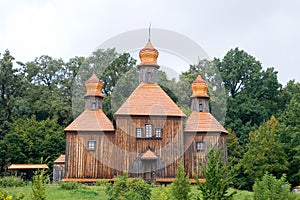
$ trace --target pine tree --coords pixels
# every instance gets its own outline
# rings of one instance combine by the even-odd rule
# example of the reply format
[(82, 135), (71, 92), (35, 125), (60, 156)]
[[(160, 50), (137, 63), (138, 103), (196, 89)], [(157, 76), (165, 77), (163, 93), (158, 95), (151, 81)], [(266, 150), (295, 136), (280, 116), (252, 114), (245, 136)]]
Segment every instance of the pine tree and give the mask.
[(185, 172), (184, 167), (181, 160), (180, 160), (178, 164), (177, 172), (176, 173), (176, 177), (172, 184), (171, 189), (171, 193), (174, 199), (175, 200), (186, 200), (188, 199), (188, 195), (191, 189), (188, 176), (187, 176)]
[(205, 182), (200, 182), (198, 178), (199, 177), (195, 177), (198, 189), (199, 190), (201, 191), (201, 195), (203, 200), (227, 200), (232, 199), (235, 192), (228, 194), (228, 190), (230, 185), (232, 181), (233, 175), (229, 168), (224, 161), (222, 161), (220, 149), (214, 150), (216, 149), (212, 149), (208, 154), (208, 159), (206, 164), (200, 163), (200, 166), (203, 178), (205, 179)]

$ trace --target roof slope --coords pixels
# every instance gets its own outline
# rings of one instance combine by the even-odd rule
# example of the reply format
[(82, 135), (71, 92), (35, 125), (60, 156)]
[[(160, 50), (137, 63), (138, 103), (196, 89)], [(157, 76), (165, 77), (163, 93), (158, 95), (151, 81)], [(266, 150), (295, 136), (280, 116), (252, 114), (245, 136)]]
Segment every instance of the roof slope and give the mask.
[(158, 158), (150, 149), (146, 151), (143, 155), (142, 157), (141, 155), (141, 160), (157, 160)]
[(184, 131), (187, 132), (219, 132), (228, 133), (226, 129), (217, 121), (211, 113), (205, 112), (199, 112), (193, 111), (187, 120), (185, 124), (185, 128)]
[(141, 83), (133, 92), (123, 104), (116, 112), (115, 115), (140, 115), (163, 116), (180, 116), (184, 117), (185, 115), (179, 108), (172, 100), (162, 89), (158, 84), (154, 83)]
[(112, 123), (103, 112), (101, 109), (97, 110), (87, 110), (87, 109), (82, 113), (69, 125), (63, 130), (68, 131), (115, 131), (114, 127)]
[(65, 156), (66, 155), (62, 154), (52, 163), (56, 164), (65, 163)]

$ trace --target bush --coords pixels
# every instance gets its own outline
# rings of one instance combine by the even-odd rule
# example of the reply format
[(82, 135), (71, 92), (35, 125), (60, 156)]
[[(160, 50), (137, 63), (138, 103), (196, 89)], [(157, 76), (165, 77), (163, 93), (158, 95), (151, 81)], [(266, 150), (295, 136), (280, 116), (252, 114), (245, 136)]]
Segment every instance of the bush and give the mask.
[(77, 189), (81, 187), (83, 185), (77, 182), (60, 182), (59, 184), (62, 189), (69, 190)]
[(8, 192), (3, 189), (0, 188), (0, 200), (12, 200), (12, 196), (8, 194)]
[(147, 184), (144, 180), (140, 179), (138, 179), (128, 178), (128, 175), (129, 174), (125, 173), (121, 176), (119, 176), (112, 186), (108, 186), (106, 189), (106, 193), (109, 197), (108, 200), (150, 200), (151, 191), (150, 188), (151, 186)]
[(176, 175), (176, 177), (174, 181), (171, 185), (171, 193), (174, 199), (176, 200), (180, 200), (184, 199), (187, 200), (188, 198), (189, 192), (191, 191), (191, 187), (189, 181), (189, 179), (185, 172), (185, 170), (183, 166), (181, 159), (178, 164)]
[(254, 195), (254, 199), (257, 200), (262, 200), (269, 199), (271, 200), (284, 199), (288, 200), (293, 198), (292, 194), (290, 190), (291, 188), (290, 184), (286, 181), (286, 177), (285, 173), (280, 179), (276, 179), (276, 177), (268, 173), (266, 173), (260, 181), (256, 181), (253, 187)]
[(46, 200), (46, 189), (47, 185), (46, 185), (49, 180), (48, 176), (46, 176), (46, 171), (44, 170), (39, 170), (35, 172), (34, 175), (31, 188), (32, 190), (31, 194), (32, 198), (32, 200)]
[(0, 178), (0, 187), (4, 188), (7, 187), (20, 187), (25, 185), (25, 181), (23, 179), (12, 176), (8, 176)]
[(152, 200), (171, 200), (172, 198), (170, 185), (166, 187), (161, 186), (157, 187), (156, 188), (152, 190), (151, 199)]

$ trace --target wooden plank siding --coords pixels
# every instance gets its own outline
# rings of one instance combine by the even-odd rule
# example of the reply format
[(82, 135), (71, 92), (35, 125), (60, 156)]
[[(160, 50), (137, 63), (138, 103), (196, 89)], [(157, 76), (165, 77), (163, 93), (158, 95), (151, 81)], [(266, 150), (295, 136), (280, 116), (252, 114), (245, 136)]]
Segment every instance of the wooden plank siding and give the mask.
[[(88, 132), (66, 132), (66, 167), (65, 178), (112, 178), (114, 175), (113, 155), (114, 155), (113, 143), (114, 133)], [(96, 146), (95, 150), (87, 150), (87, 144), (89, 140), (96, 140)]]
[[(115, 138), (115, 143), (118, 148), (116, 152), (115, 166), (118, 168), (117, 175), (121, 175), (122, 171), (132, 172), (130, 176), (139, 176), (137, 169), (133, 169), (135, 162), (149, 149), (154, 152), (159, 159), (156, 164), (160, 163), (162, 169), (158, 171), (151, 171), (158, 167), (156, 166), (148, 168), (149, 172), (143, 175), (147, 179), (152, 179), (160, 176), (165, 177), (176, 177), (177, 161), (183, 154), (183, 117), (168, 117), (164, 116), (160, 117), (156, 116), (116, 116), (117, 127)], [(136, 138), (136, 128), (142, 128), (142, 134), (145, 134), (145, 124), (152, 124), (152, 130), (153, 138)], [(155, 128), (162, 128), (162, 138), (155, 138)]]
[[(185, 142), (184, 165), (186, 172), (189, 176), (191, 178), (193, 178), (196, 173), (198, 177), (202, 177), (201, 171), (200, 170), (199, 163), (205, 163), (207, 158), (207, 155), (211, 147), (216, 147), (220, 148), (223, 153), (223, 160), (227, 162), (227, 151), (226, 136), (225, 134), (213, 133), (185, 133), (184, 138), (185, 138)], [(205, 142), (204, 143), (204, 149), (202, 150), (197, 150), (196, 147), (196, 143), (201, 141)]]

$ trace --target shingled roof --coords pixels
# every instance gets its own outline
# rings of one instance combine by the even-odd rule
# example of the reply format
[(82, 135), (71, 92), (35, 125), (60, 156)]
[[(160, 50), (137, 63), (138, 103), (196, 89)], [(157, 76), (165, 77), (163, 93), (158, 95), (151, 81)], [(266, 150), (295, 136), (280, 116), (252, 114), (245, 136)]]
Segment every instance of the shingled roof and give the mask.
[(66, 131), (115, 131), (114, 127), (112, 123), (103, 112), (101, 109), (97, 110), (88, 110), (86, 109), (83, 113), (78, 116), (71, 124), (64, 129)]
[(162, 89), (158, 84), (154, 83), (144, 83), (142, 82), (133, 92), (118, 110), (116, 111), (115, 115), (139, 115), (162, 116), (178, 116), (185, 117), (185, 115), (179, 108), (172, 100)]
[(217, 121), (211, 113), (205, 112), (199, 112), (193, 111), (187, 120), (185, 124), (185, 127), (184, 131), (187, 132), (222, 132), (227, 134), (228, 133), (226, 129)]

